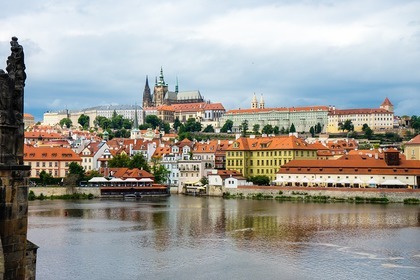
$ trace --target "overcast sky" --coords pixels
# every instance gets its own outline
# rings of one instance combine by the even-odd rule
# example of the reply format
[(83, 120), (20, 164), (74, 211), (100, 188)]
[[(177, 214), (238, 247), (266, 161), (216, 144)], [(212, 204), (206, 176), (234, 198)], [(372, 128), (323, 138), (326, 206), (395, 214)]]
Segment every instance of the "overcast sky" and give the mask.
[(264, 96), (266, 107), (322, 105), (334, 105), (338, 108), (377, 108), (387, 96), (392, 101), (397, 115), (420, 115), (420, 1), (388, 0), (361, 1), (235, 0), (228, 1), (206, 0), (149, 1), (135, 0), (69, 0), (65, 1), (45, 0), (30, 1), (22, 0), (8, 1), (0, 0), (0, 69), (5, 69), (7, 57), (10, 53), (10, 37), (17, 36), (25, 52), (27, 78), (25, 92), (25, 112), (33, 114), (40, 121), (44, 112), (65, 109), (80, 109), (92, 106), (112, 104), (141, 104), (146, 74), (152, 86), (162, 66), (169, 89), (174, 90), (177, 76), (180, 90), (199, 90), (204, 97), (214, 102), (222, 102), (226, 109), (249, 108), (253, 94)]

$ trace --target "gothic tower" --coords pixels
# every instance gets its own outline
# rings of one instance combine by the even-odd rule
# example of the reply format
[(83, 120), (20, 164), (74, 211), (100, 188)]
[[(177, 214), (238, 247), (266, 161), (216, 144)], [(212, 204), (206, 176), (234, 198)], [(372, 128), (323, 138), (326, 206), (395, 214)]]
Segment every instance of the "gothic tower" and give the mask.
[(164, 82), (163, 70), (161, 66), (160, 77), (159, 75), (159, 80), (156, 79), (154, 90), (154, 106), (159, 107), (157, 106), (165, 105), (165, 97), (168, 91), (168, 85)]
[(153, 105), (152, 97), (151, 95), (151, 91), (148, 82), (148, 76), (146, 76), (146, 82), (145, 87), (143, 93), (143, 108), (150, 107), (154, 106)]

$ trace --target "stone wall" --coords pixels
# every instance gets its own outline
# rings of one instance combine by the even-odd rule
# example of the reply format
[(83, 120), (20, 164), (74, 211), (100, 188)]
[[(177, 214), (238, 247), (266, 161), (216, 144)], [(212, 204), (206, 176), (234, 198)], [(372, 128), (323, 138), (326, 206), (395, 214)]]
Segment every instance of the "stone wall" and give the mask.
[(54, 196), (69, 195), (77, 193), (83, 194), (81, 193), (87, 194), (91, 193), (92, 194), (96, 197), (100, 197), (100, 188), (96, 187), (31, 187), (30, 186), (29, 191), (33, 191), (36, 196), (38, 196), (42, 193), (45, 196)]
[(338, 198), (352, 198), (356, 197), (371, 198), (382, 198), (386, 197), (390, 202), (402, 202), (408, 198), (413, 198), (420, 199), (420, 189), (361, 189), (339, 188), (316, 188), (294, 187), (267, 187), (251, 186), (249, 187), (240, 187), (236, 189), (225, 189), (224, 192), (228, 192), (231, 194), (238, 194), (242, 193), (245, 197), (249, 194), (255, 194), (259, 193), (268, 194), (275, 196), (281, 191), (283, 196), (290, 196), (295, 195), (298, 193), (314, 196), (328, 196)]

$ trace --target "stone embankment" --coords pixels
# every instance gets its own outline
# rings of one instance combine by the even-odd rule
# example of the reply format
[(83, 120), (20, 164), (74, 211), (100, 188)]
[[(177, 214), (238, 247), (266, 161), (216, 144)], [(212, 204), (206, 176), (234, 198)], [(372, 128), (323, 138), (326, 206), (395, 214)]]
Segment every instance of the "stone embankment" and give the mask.
[[(227, 192), (232, 195), (236, 195), (251, 196), (260, 193), (264, 195), (271, 195), (275, 197), (280, 194), (284, 196), (308, 195), (309, 196), (322, 196), (334, 198), (346, 199), (358, 197), (367, 198), (387, 198), (389, 202), (404, 202), (404, 199), (420, 199), (420, 189), (392, 189), (370, 188), (321, 188), (299, 187), (284, 187), (262, 186), (241, 186), (236, 189), (225, 189), (224, 192)], [(212, 194), (212, 192), (210, 187), (210, 195), (219, 196), (223, 191), (215, 189)]]
[(97, 187), (30, 187), (28, 192), (33, 191), (36, 196), (40, 196), (42, 192), (42, 194), (47, 197), (54, 196), (59, 196), (77, 194), (75, 193), (82, 194), (93, 194), (94, 197), (100, 197), (100, 189)]

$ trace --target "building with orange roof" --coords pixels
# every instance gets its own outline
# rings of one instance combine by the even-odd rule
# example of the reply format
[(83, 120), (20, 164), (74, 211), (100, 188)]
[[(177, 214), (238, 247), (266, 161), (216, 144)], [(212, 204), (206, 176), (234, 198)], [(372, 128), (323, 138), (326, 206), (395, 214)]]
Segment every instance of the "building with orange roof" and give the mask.
[(405, 160), (396, 149), (389, 149), (384, 152), (383, 157), (364, 155), (352, 155), (344, 156), (336, 160), (294, 160), (282, 165), (276, 176), (275, 184), (294, 186), (341, 187), (375, 187), (398, 188), (418, 188), (420, 181), (420, 161)]
[(419, 134), (406, 143), (404, 145), (404, 153), (408, 161), (409, 160), (420, 160), (420, 134)]
[(372, 130), (376, 131), (385, 130), (391, 130), (394, 126), (394, 118), (393, 107), (388, 98), (386, 98), (384, 102), (380, 105), (380, 108), (373, 108), (343, 109), (337, 110), (334, 108), (330, 111), (328, 115), (328, 119), (327, 132), (332, 133), (336, 133), (340, 132), (340, 126), (348, 120), (350, 120), (354, 127), (354, 131), (361, 132), (364, 124), (367, 124)]
[(66, 177), (68, 174), (68, 167), (71, 162), (75, 162), (81, 164), (82, 161), (79, 155), (77, 154), (69, 148), (59, 147), (36, 147), (28, 145), (24, 145), (24, 164), (31, 166), (31, 173), (30, 177), (38, 177), (42, 170), (46, 172), (54, 177)]
[(317, 159), (317, 151), (320, 147), (319, 145), (309, 144), (302, 139), (292, 136), (277, 136), (275, 137), (240, 137), (229, 146), (226, 150), (226, 170), (236, 170), (241, 173), (246, 177), (251, 176), (266, 175), (273, 181), (280, 166), (294, 159)]
[(23, 118), (24, 124), (24, 128), (27, 129), (29, 127), (33, 127), (31, 126), (35, 125), (35, 119), (33, 115), (26, 113), (24, 113)]
[(319, 122), (324, 133), (328, 122), (328, 113), (331, 108), (328, 106), (317, 106), (295, 107), (285, 108), (287, 107), (269, 108), (265, 108), (263, 99), (258, 103), (254, 94), (250, 109), (236, 109), (227, 111), (220, 120), (220, 127), (228, 120), (232, 120), (233, 124), (232, 132), (240, 132), (240, 126), (244, 121), (248, 121), (249, 128), (251, 128), (257, 124), (260, 126), (260, 130), (266, 125), (276, 126), (280, 129), (284, 128), (286, 130), (290, 128), (292, 124), (295, 126), (297, 132), (309, 132), (310, 128), (316, 126)]

